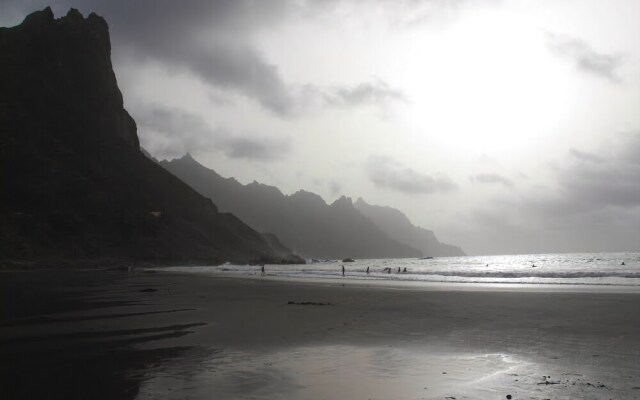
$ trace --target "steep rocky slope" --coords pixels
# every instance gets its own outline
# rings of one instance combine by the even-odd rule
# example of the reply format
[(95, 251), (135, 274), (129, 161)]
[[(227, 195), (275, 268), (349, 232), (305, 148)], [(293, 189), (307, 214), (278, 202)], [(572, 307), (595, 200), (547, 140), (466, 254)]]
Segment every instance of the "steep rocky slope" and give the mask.
[(123, 107), (123, 100), (111, 65), (109, 30), (104, 19), (94, 14), (85, 18), (73, 8), (64, 18), (54, 19), (51, 8), (29, 15), (19, 26), (0, 29), (0, 183), (0, 258), (5, 265), (20, 263), (43, 265), (121, 260), (170, 263), (235, 261), (242, 262), (278, 261), (294, 257), (281, 248), (276, 252), (264, 237), (230, 214), (219, 212), (214, 204), (140, 153), (135, 122)]
[(309, 258), (329, 258), (338, 259), (347, 257), (368, 258), (420, 257), (422, 253), (415, 248), (387, 234), (369, 218), (359, 212), (350, 199), (343, 197), (328, 205), (318, 194), (301, 190), (291, 195), (284, 195), (278, 188), (254, 182), (245, 186), (232, 178), (223, 178), (214, 171), (203, 166), (188, 154), (181, 158), (170, 161), (163, 161), (159, 163), (205, 196), (209, 197), (223, 210), (232, 212), (256, 230), (275, 233), (283, 244), (291, 248), (299, 254)]
[(362, 214), (369, 218), (384, 232), (389, 236), (405, 244), (413, 247), (421, 251), (423, 256), (427, 257), (452, 256), (462, 256), (466, 255), (460, 247), (443, 243), (439, 241), (433, 231), (429, 230), (413, 225), (406, 215), (400, 211), (391, 207), (371, 205), (366, 203), (361, 197), (353, 204)]

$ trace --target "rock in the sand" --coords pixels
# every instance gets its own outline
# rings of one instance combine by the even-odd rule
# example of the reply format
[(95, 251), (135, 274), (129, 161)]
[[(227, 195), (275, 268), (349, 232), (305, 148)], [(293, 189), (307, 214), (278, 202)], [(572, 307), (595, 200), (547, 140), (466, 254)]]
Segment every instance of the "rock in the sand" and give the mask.
[(307, 305), (326, 306), (331, 305), (331, 303), (329, 302), (325, 303), (319, 302), (313, 302), (309, 301), (305, 302), (298, 302), (290, 301), (286, 304), (291, 305)]

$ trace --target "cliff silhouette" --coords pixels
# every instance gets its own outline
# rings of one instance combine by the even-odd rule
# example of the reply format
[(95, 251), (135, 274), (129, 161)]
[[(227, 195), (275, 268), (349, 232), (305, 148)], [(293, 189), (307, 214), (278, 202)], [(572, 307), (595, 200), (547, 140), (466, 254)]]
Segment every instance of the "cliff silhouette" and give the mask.
[(413, 225), (407, 216), (399, 210), (386, 206), (370, 205), (360, 197), (354, 204), (355, 208), (365, 216), (371, 219), (384, 233), (400, 242), (420, 250), (423, 257), (462, 256), (466, 255), (460, 247), (440, 242), (433, 231), (417, 226)]
[(100, 262), (111, 263), (116, 261), (166, 263), (277, 262), (301, 260), (279, 244), (276, 252), (268, 243), (277, 243), (277, 239), (264, 237), (231, 214), (219, 212), (211, 200), (202, 196), (142, 154), (140, 150), (135, 122), (123, 107), (123, 101), (110, 60), (111, 47), (108, 26), (105, 20), (93, 13), (86, 18), (72, 8), (65, 17), (55, 19), (50, 7), (30, 15), (18, 26), (0, 29), (0, 124), (1, 156), (0, 229), (0, 260), (6, 265), (85, 265)]
[(432, 232), (415, 226), (399, 211), (388, 207), (383, 209), (395, 211), (385, 217), (376, 206), (370, 206), (360, 199), (355, 205), (350, 198), (342, 197), (328, 205), (319, 195), (302, 190), (290, 195), (283, 194), (278, 188), (254, 182), (244, 185), (233, 178), (224, 178), (199, 163), (188, 154), (181, 158), (168, 161), (161, 161), (160, 164), (202, 194), (210, 198), (223, 210), (234, 213), (256, 230), (263, 232), (273, 232), (283, 243), (304, 257), (324, 259), (361, 258), (387, 258), (464, 255), (461, 249), (440, 243)]

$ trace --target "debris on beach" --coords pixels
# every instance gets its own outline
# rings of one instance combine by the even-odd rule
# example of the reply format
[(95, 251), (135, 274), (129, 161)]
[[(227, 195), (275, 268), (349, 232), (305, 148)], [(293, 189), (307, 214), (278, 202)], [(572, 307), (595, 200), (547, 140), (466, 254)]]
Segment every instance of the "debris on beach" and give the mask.
[(329, 302), (324, 303), (322, 302), (313, 302), (309, 301), (303, 302), (298, 302), (290, 301), (286, 304), (291, 305), (305, 305), (324, 306), (328, 306), (333, 305)]

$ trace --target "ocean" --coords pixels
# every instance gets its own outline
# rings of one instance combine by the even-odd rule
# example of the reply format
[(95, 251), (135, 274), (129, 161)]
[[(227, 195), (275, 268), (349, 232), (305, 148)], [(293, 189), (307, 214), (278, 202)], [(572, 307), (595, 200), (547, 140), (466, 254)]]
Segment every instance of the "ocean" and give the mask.
[[(604, 285), (617, 286), (640, 286), (640, 252), (618, 252), (610, 253), (536, 254), (483, 256), (445, 257), (429, 259), (404, 258), (400, 259), (363, 259), (352, 262), (343, 262), (339, 260), (331, 260), (319, 262), (309, 262), (305, 265), (266, 265), (265, 270), (268, 277), (299, 278), (307, 280), (322, 279), (342, 279), (342, 266), (344, 265), (346, 278), (361, 280), (461, 283), (508, 284)], [(166, 268), (175, 271), (234, 276), (260, 276), (260, 266), (224, 264), (217, 266), (187, 266)], [(370, 274), (365, 273), (368, 267)]]

